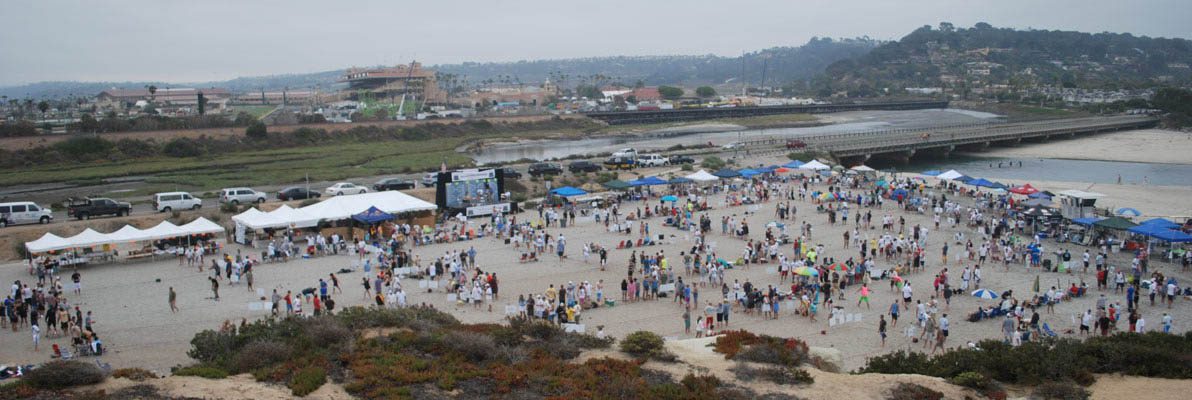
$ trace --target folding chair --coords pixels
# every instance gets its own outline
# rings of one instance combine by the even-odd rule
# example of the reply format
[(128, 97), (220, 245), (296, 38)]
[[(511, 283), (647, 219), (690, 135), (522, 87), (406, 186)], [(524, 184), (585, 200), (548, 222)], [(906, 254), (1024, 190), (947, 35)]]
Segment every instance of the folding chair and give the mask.
[(1058, 335), (1049, 327), (1048, 323), (1043, 323), (1042, 328), (1043, 332), (1046, 336), (1053, 337), (1057, 337)]

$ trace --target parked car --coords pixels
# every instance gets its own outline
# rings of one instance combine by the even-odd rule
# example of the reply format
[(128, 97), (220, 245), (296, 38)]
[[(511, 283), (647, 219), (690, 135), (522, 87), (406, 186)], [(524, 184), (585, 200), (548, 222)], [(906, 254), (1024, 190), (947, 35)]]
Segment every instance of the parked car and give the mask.
[(631, 159), (635, 159), (638, 155), (636, 149), (632, 148), (624, 148), (615, 152), (610, 156), (617, 157), (622, 157)]
[(277, 195), (278, 200), (282, 201), (297, 200), (302, 200), (321, 197), (321, 193), (316, 191), (312, 191), (302, 187), (288, 187), (278, 192)]
[(606, 169), (612, 170), (616, 170), (620, 169), (627, 170), (633, 169), (636, 165), (633, 159), (628, 157), (623, 157), (615, 156), (609, 158), (605, 160), (603, 164)]
[(601, 166), (589, 161), (581, 160), (571, 162), (568, 166), (569, 171), (574, 174), (578, 173), (595, 172), (601, 171)]
[(672, 165), (678, 165), (691, 163), (695, 162), (694, 158), (684, 155), (676, 155), (669, 157), (668, 161)]
[(424, 187), (432, 187), (438, 184), (438, 180), (439, 172), (429, 172), (422, 177), (421, 182)]
[(325, 189), (324, 193), (334, 196), (348, 194), (358, 194), (367, 193), (367, 188), (348, 182), (339, 182)]
[(804, 141), (796, 139), (789, 139), (786, 143), (786, 149), (803, 149), (808, 145)]
[(117, 202), (108, 198), (87, 198), (82, 200), (68, 199), (67, 216), (81, 220), (88, 219), (93, 216), (108, 215), (121, 216), (125, 216), (129, 214), (131, 210), (131, 204), (126, 202)]
[(383, 179), (377, 182), (373, 186), (374, 191), (402, 190), (413, 189), (417, 186), (414, 181), (401, 179), (402, 178), (390, 178), (386, 179)]
[(33, 223), (47, 224), (53, 220), (51, 209), (42, 207), (32, 202), (10, 202), (8, 203), (0, 203), (0, 228), (6, 227), (10, 225)]
[(267, 198), (267, 194), (250, 188), (241, 187), (239, 188), (226, 188), (221, 190), (219, 201), (222, 203), (229, 203), (235, 205), (242, 203), (261, 203), (265, 202)]
[(546, 162), (531, 164), (528, 168), (528, 173), (532, 176), (555, 175), (564, 173), (562, 167), (557, 164), (547, 163)]
[(721, 146), (723, 150), (733, 150), (743, 148), (743, 144), (738, 142), (731, 142)]
[(154, 201), (153, 205), (155, 210), (159, 212), (169, 212), (175, 210), (184, 210), (189, 209), (196, 210), (201, 208), (202, 200), (185, 192), (167, 192), (165, 193), (157, 193), (154, 197)]
[(518, 171), (512, 168), (506, 167), (501, 167), (496, 170), (500, 170), (504, 178), (511, 179), (521, 179), (523, 175)]
[(668, 160), (662, 156), (657, 154), (646, 154), (638, 157), (636, 161), (637, 164), (644, 167), (654, 167), (663, 166), (668, 164)]

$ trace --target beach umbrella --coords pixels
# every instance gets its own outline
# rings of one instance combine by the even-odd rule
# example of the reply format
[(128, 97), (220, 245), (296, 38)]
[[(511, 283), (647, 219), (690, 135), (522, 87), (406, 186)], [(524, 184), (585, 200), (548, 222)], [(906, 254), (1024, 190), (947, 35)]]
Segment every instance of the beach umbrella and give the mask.
[(980, 289), (972, 292), (972, 296), (983, 299), (996, 299), (1000, 296), (996, 293), (988, 289)]
[(791, 171), (791, 169), (784, 167), (780, 167), (776, 169), (775, 168), (774, 172), (779, 173), (787, 173)]
[(712, 175), (722, 178), (730, 178), (739, 177), (741, 174), (731, 169), (727, 168), (722, 169), (712, 173)]
[(848, 270), (848, 266), (844, 264), (840, 263), (835, 263), (827, 267), (827, 270), (830, 271), (844, 272)]
[(790, 168), (798, 168), (805, 164), (804, 162), (797, 160), (791, 160), (793, 161), (787, 163), (783, 165), (783, 167)]
[(794, 273), (798, 275), (803, 276), (811, 277), (819, 275), (819, 271), (813, 268), (808, 267), (804, 266), (804, 267), (795, 268)]
[(1030, 195), (1035, 194), (1040, 192), (1028, 183), (1021, 186), (1011, 188), (1009, 191), (1016, 194), (1025, 195)]
[(675, 202), (679, 199), (676, 196), (672, 195), (666, 195), (661, 198), (662, 201), (671, 202)]

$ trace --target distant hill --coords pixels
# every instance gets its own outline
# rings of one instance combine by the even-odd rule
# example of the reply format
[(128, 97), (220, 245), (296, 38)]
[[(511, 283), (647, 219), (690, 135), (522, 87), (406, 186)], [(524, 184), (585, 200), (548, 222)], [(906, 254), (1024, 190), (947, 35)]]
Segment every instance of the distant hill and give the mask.
[[(753, 86), (760, 85), (764, 65), (767, 86), (780, 86), (792, 81), (810, 78), (820, 73), (833, 62), (863, 55), (881, 43), (867, 38), (834, 40), (826, 38), (814, 38), (803, 46), (770, 48), (734, 57), (725, 57), (713, 55), (687, 56), (598, 57), (570, 59), (526, 61), (498, 63), (470, 63), (437, 65), (430, 68), (453, 77), (459, 85), (480, 85), (486, 83), (540, 83), (550, 78), (568, 87), (583, 84), (605, 84), (618, 83), (630, 85), (640, 81), (648, 85), (667, 84), (715, 84), (739, 79), (744, 65), (745, 79)], [(190, 83), (138, 82), (44, 82), (0, 88), (0, 94), (13, 98), (60, 98), (96, 94), (111, 87), (138, 88), (151, 84), (161, 87), (221, 87), (236, 92), (290, 88), (296, 90), (319, 86), (325, 90), (335, 84), (343, 69), (311, 73), (237, 78), (232, 80)]]
[(1011, 88), (1041, 85), (1091, 89), (1134, 89), (1165, 85), (1186, 85), (1192, 81), (1192, 41), (1181, 39), (1140, 37), (1125, 33), (1087, 33), (1067, 31), (1021, 30), (993, 27), (985, 23), (978, 23), (972, 28), (957, 28), (942, 22), (940, 27), (923, 26), (897, 41), (885, 43), (860, 57), (838, 61), (826, 68), (825, 74), (814, 81), (814, 91), (821, 95), (846, 90), (853, 96), (877, 95), (888, 89), (893, 93), (908, 87), (939, 87), (963, 90), (979, 86), (1004, 85)]

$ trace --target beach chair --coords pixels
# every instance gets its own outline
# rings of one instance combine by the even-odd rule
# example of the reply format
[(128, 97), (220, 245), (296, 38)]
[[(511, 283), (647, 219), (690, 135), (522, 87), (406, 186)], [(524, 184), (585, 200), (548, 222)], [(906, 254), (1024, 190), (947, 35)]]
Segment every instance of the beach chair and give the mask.
[(1052, 337), (1057, 337), (1058, 335), (1051, 329), (1049, 325), (1045, 322), (1042, 326), (1042, 330), (1045, 336)]

